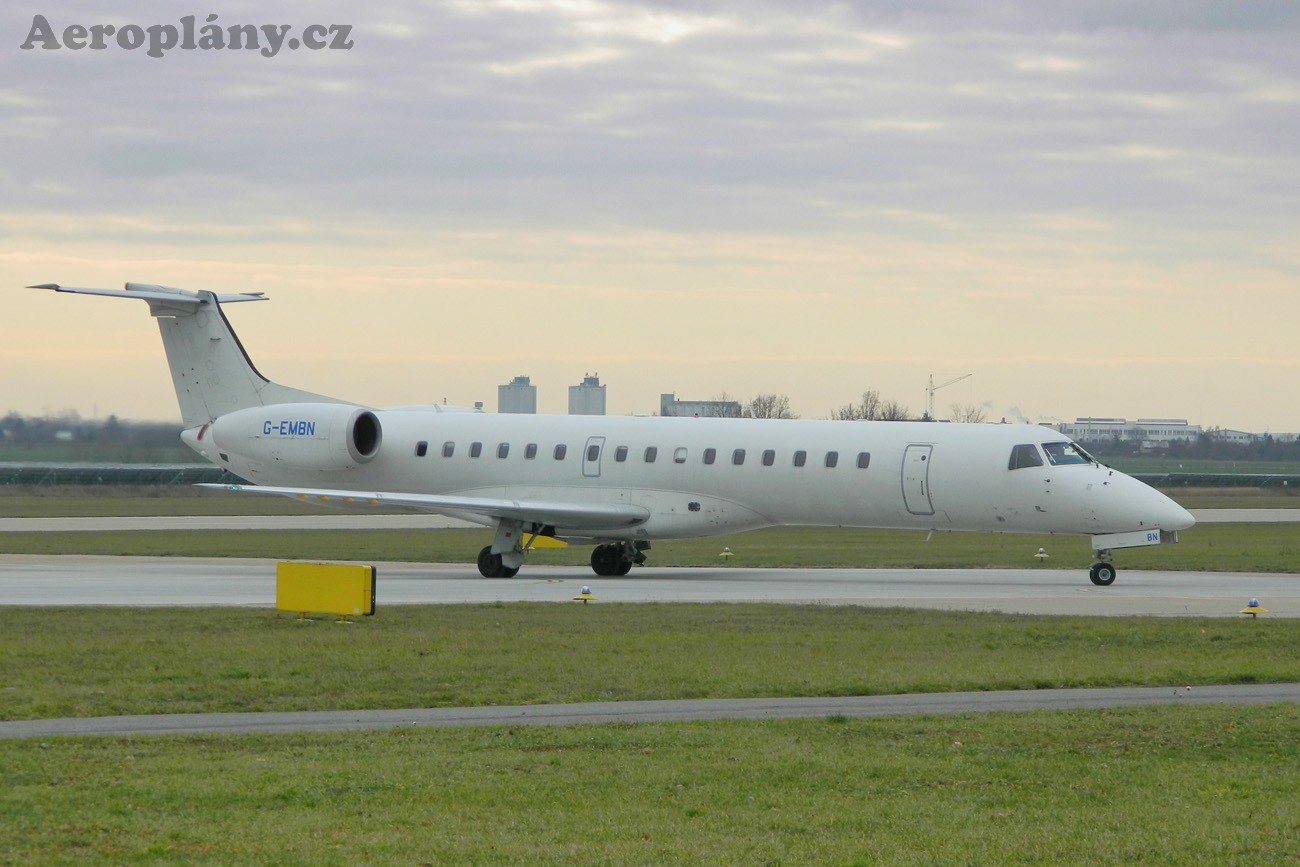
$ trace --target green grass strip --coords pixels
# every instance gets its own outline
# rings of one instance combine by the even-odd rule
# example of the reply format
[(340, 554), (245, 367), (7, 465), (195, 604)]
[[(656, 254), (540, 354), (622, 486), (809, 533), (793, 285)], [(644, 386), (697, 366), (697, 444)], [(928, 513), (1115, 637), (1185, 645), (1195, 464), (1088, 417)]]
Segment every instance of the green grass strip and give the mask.
[(1295, 808), (1295, 782), (1300, 776), (1300, 707), (1182, 707), (909, 719), (781, 721), (417, 731), (327, 735), (169, 738), (72, 739), (0, 743), (0, 852), (6, 864), (94, 863), (279, 864), (968, 864), (1129, 863), (1146, 865), (1293, 863), (1300, 857), (1300, 813)]
[(328, 620), (307, 623), (263, 609), (0, 608), (0, 719), (180, 712), (314, 710), (526, 704), (643, 699), (857, 695), (974, 690), (1300, 681), (1300, 620), (1040, 617), (837, 606), (624, 604), (612, 605), (495, 604), (487, 605), (380, 607), (378, 615), (342, 627)]

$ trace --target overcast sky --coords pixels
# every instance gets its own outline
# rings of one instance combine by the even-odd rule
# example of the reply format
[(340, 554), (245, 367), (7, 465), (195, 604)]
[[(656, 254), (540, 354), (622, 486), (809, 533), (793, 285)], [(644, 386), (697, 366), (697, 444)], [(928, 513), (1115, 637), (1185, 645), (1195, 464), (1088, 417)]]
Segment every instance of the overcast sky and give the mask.
[[(565, 411), (567, 387), (596, 372), (608, 386), (610, 413), (653, 412), (661, 391), (693, 399), (784, 391), (804, 417), (822, 417), (870, 387), (921, 412), (926, 380), (975, 375), (938, 393), (940, 415), (954, 402), (985, 407), (991, 419), (1071, 420), (1077, 416), (1171, 417), (1253, 431), (1300, 429), (1300, 2), (1265, 2), (958, 2), (605, 2), (601, 0), (326, 3), (126, 3), (107, 15), (98, 2), (16, 3), (0, 12), (0, 410), (178, 418), (161, 344), (142, 304), (22, 290), (36, 282), (115, 287), (128, 280), (228, 291), (264, 290), (273, 300), (229, 313), (261, 371), (282, 382), (374, 405), (481, 401), (495, 409), (497, 384), (530, 374), (543, 411)], [(170, 50), (155, 59), (140, 49), (21, 49), (41, 14), (61, 39), (66, 26), (176, 24), (187, 13), (220, 26), (350, 24), (351, 50)]]

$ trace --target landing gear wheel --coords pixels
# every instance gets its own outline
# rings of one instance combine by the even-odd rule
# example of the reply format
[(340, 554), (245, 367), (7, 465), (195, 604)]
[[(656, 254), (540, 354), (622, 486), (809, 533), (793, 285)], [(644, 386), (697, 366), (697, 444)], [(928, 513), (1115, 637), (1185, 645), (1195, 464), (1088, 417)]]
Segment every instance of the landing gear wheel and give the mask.
[(633, 566), (633, 561), (628, 559), (622, 559), (621, 557), (616, 575), (621, 576), (625, 576), (629, 574)]
[(1098, 586), (1108, 586), (1112, 584), (1116, 577), (1116, 570), (1110, 563), (1102, 562), (1098, 562), (1093, 564), (1090, 568), (1089, 574), (1091, 582)]
[(591, 557), (591, 567), (596, 574), (603, 577), (608, 577), (627, 573), (620, 573), (623, 559), (620, 545), (599, 545), (593, 551)]
[(503, 563), (500, 554), (492, 554), (491, 547), (487, 546), (480, 551), (477, 563), (481, 576), (489, 578), (506, 578), (513, 577), (519, 572), (518, 568), (507, 567)]

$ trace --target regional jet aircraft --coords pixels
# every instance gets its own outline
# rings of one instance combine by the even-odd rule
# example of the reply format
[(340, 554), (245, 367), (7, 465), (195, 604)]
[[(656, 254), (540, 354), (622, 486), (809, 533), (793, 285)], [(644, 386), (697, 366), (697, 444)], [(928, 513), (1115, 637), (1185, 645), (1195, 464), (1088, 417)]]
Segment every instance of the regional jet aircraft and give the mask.
[(256, 370), (221, 309), (224, 303), (265, 300), (262, 293), (220, 294), (129, 282), (122, 291), (43, 284), (32, 288), (146, 301), (158, 322), (185, 426), (181, 439), (197, 453), (253, 484), (222, 486), (234, 491), (283, 495), (317, 503), (394, 506), (466, 519), (496, 530), (477, 558), (484, 577), (513, 577), (533, 547), (559, 540), (595, 542), (590, 567), (601, 576), (623, 575), (643, 561), (653, 540), (709, 536), (782, 525), (1088, 535), (1098, 556), (1089, 576), (1097, 586), (1113, 583), (1112, 549), (1169, 543), (1194, 522), (1190, 514), (1164, 495), (1094, 460), (1081, 447), (1050, 428), (1022, 425), (492, 414), (440, 406), (372, 408), (272, 383)]

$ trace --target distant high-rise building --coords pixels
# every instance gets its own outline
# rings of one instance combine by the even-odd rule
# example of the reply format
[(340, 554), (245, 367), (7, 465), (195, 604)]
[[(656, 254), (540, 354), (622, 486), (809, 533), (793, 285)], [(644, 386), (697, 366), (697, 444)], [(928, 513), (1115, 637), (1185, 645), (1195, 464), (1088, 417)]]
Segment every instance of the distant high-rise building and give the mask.
[(533, 414), (537, 413), (537, 406), (536, 387), (531, 384), (529, 376), (516, 376), (510, 383), (498, 386), (498, 413)]
[(606, 415), (606, 387), (600, 383), (597, 375), (584, 375), (582, 382), (578, 385), (569, 387), (568, 411), (570, 415)]

